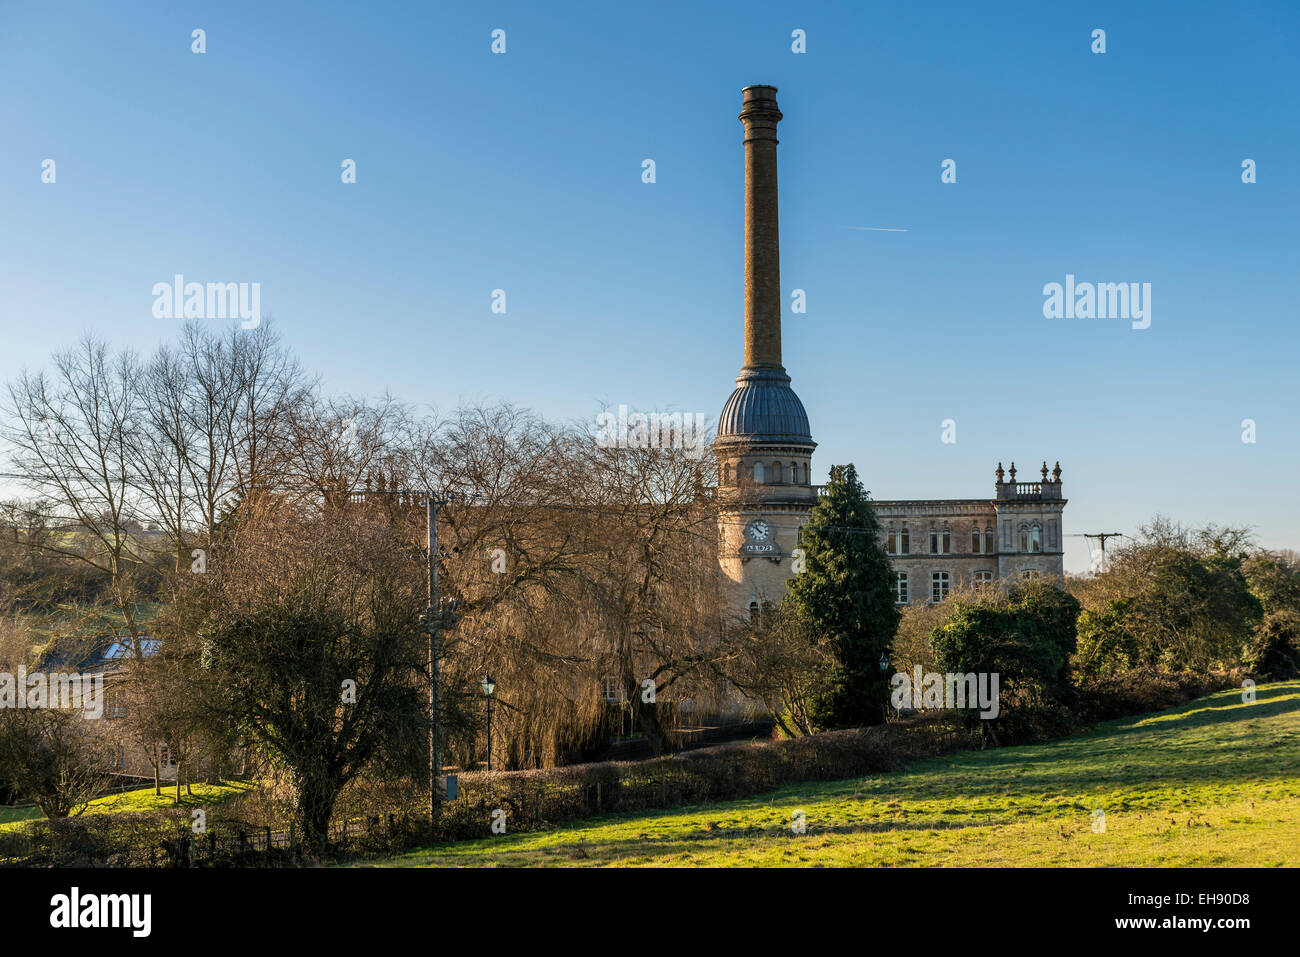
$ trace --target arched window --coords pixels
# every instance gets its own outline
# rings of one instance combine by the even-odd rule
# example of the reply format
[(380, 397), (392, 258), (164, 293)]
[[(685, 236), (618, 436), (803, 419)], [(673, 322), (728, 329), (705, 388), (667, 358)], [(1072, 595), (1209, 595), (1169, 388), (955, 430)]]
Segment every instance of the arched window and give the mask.
[(971, 553), (980, 553), (982, 544), (981, 534), (979, 528), (972, 528), (971, 535)]
[(1041, 529), (1039, 524), (1035, 523), (1030, 527), (1030, 551), (1034, 553), (1040, 553), (1042, 550), (1041, 535)]
[(908, 527), (904, 525), (900, 528), (898, 539), (898, 554), (906, 555), (910, 553), (910, 535)]
[(758, 620), (760, 613), (760, 604), (756, 601), (750, 601), (748, 608), (751, 620)]
[(891, 526), (887, 529), (886, 550), (888, 554), (897, 554), (897, 530)]
[(1029, 552), (1029, 531), (1027, 525), (1023, 524), (1019, 528), (1019, 546), (1021, 552)]
[(783, 480), (783, 472), (781, 462), (773, 462), (771, 467), (772, 469), (772, 473), (771, 482), (775, 484), (781, 484)]
[(764, 484), (765, 480), (763, 463), (759, 462), (754, 464), (753, 471), (753, 479), (756, 484)]
[(951, 553), (951, 530), (946, 524), (942, 529), (931, 527), (929, 533), (930, 554), (947, 554)]
[(994, 529), (990, 528), (986, 528), (985, 533), (985, 552), (990, 554), (995, 551)]
[(791, 464), (791, 484), (801, 484), (800, 478), (801, 472), (800, 463), (796, 462)]

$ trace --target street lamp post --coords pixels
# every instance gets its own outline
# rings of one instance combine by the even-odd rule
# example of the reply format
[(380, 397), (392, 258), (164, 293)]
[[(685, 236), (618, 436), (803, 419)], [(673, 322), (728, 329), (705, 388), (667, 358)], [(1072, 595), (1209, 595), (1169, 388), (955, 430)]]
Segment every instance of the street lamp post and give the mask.
[(492, 700), (495, 690), (495, 683), (489, 675), (485, 675), (481, 683), (481, 689), (486, 699), (487, 705), (487, 770), (491, 771), (491, 706)]
[[(883, 652), (879, 660), (879, 666), (882, 677), (882, 679), (886, 676), (890, 668), (891, 664), (888, 654)], [(886, 707), (886, 711), (885, 715), (887, 720), (888, 709)]]

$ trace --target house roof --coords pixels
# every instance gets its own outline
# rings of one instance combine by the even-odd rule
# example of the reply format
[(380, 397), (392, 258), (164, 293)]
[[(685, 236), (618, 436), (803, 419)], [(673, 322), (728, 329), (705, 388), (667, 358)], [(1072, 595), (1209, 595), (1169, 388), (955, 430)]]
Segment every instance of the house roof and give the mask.
[[(75, 670), (83, 673), (116, 670), (122, 663), (134, 657), (134, 646), (130, 636), (97, 636), (89, 638), (75, 638), (62, 640), (42, 661), (41, 667), (46, 670)], [(141, 653), (145, 658), (156, 654), (161, 644), (161, 640), (142, 635), (138, 640)]]

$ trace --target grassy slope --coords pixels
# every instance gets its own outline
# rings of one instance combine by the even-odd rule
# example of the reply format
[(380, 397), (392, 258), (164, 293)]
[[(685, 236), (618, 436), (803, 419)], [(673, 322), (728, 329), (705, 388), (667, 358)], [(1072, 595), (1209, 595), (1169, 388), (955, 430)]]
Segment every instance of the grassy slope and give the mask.
[[(136, 790), (113, 794), (94, 800), (85, 810), (85, 814), (120, 813), (164, 809), (174, 807), (175, 785), (169, 788), (164, 786), (161, 795), (155, 795), (152, 786)], [(253, 784), (237, 782), (227, 782), (219, 785), (196, 783), (192, 785), (193, 795), (187, 795), (183, 785), (180, 805), (208, 808), (252, 788)], [(20, 821), (43, 817), (38, 808), (31, 807), (15, 808), (0, 807), (0, 830)]]
[[(1242, 704), (1240, 691), (1222, 692), (1161, 713), (1109, 722), (1086, 734), (1031, 746), (966, 753), (920, 762), (900, 773), (829, 783), (810, 782), (727, 804), (603, 817), (548, 832), (499, 836), (420, 850), (386, 862), (387, 866), (900, 866), (1300, 866), (1300, 681), (1260, 686), (1255, 704)], [(796, 808), (806, 812), (807, 834), (793, 835), (789, 821)], [(1093, 832), (1093, 809), (1105, 811), (1105, 833)]]

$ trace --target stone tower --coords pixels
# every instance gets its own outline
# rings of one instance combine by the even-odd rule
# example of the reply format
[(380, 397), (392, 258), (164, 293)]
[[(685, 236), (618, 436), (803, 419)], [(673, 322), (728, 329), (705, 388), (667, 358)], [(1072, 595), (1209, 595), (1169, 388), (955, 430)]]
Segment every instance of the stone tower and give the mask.
[(723, 504), (720, 562), (735, 587), (735, 602), (741, 609), (766, 601), (780, 601), (790, 572), (790, 557), (817, 496), (810, 482), (810, 460), (815, 447), (804, 407), (792, 388), (781, 359), (781, 323), (782, 295), (780, 279), (776, 128), (781, 118), (774, 86), (746, 86), (739, 118), (744, 126), (745, 176), (744, 279), (744, 364), (736, 380), (736, 387), (720, 413), (715, 448), (719, 470), (719, 495)]

